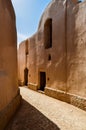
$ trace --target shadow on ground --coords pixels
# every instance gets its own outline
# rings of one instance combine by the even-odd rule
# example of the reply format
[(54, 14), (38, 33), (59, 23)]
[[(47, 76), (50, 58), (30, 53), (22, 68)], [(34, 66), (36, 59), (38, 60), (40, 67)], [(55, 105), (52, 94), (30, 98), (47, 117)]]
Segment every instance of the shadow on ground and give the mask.
[(24, 100), (22, 100), (22, 103), (20, 108), (14, 117), (13, 120), (11, 120), (9, 124), (5, 130), (60, 130), (59, 127), (46, 117), (39, 111), (34, 107)]

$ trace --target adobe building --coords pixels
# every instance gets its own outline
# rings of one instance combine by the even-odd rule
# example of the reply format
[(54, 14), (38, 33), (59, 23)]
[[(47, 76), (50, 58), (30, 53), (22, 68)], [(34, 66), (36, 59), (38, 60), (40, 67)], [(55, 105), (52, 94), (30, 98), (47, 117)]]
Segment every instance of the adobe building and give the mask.
[(28, 41), (29, 43), (28, 39), (24, 41), (19, 45), (18, 54), (18, 78), (19, 76), (18, 81), (20, 86), (27, 85), (28, 83), (28, 75), (29, 67), (28, 69), (29, 64), (28, 66), (29, 63), (28, 52), (29, 54), (28, 50), (29, 52), (28, 45)]
[[(62, 0), (52, 0), (45, 10), (40, 20), (37, 32), (31, 37), (28, 40), (28, 48), (29, 52), (28, 59), (29, 57), (28, 64), (29, 73), (28, 76), (28, 87), (34, 90), (41, 90), (45, 92), (45, 94), (74, 105), (82, 109), (86, 110), (86, 48), (86, 0), (84, 2), (80, 2), (76, 0), (66, 0), (68, 1)], [(19, 66), (22, 66), (19, 62)], [(22, 55), (24, 55), (23, 53), (22, 51)], [(23, 71), (24, 73), (24, 68)]]
[(19, 106), (20, 105), (20, 101), (21, 97), (19, 93), (18, 84), (17, 67), (17, 41), (16, 30), (15, 17), (14, 10), (12, 6), (11, 0), (0, 0), (0, 130), (4, 130), (5, 127)]

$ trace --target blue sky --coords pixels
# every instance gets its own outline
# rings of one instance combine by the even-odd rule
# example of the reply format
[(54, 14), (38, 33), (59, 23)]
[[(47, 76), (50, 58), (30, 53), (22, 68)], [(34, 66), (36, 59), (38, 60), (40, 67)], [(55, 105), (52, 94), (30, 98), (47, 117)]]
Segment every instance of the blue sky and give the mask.
[(43, 12), (47, 5), (51, 0), (12, 0), (13, 5), (15, 10), (16, 16), (17, 33), (18, 37), (18, 43), (19, 43), (32, 35), (37, 31), (38, 24), (41, 16)]
[(32, 35), (37, 31), (37, 29), (39, 22), (41, 16), (44, 10), (48, 4), (51, 0), (12, 0), (13, 5), (15, 10), (16, 16), (17, 33), (18, 37), (18, 43), (19, 43)]

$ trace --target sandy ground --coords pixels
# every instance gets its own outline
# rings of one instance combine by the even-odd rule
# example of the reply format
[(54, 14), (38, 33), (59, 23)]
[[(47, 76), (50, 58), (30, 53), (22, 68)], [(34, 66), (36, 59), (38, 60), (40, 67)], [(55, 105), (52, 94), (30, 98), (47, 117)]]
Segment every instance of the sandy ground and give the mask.
[(52, 98), (45, 95), (31, 90), (25, 87), (21, 87), (20, 90), (22, 97), (23, 98), (21, 106), (14, 117), (13, 116), (12, 122), (11, 120), (9, 124), (6, 129), (7, 130), (86, 130), (86, 112), (82, 110), (64, 102), (62, 102), (58, 100)]

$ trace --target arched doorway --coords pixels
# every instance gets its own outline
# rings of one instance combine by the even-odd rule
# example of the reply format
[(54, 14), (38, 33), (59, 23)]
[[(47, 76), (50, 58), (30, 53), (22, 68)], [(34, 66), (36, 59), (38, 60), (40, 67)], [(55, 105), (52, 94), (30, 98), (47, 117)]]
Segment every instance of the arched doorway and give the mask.
[(45, 49), (51, 48), (52, 46), (52, 19), (50, 18), (48, 19), (47, 19), (44, 25), (44, 43)]
[(40, 90), (44, 91), (46, 84), (46, 73), (44, 72), (40, 72)]
[(26, 85), (28, 85), (28, 69), (26, 67), (24, 70), (24, 85), (28, 86)]

